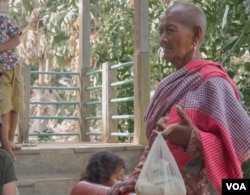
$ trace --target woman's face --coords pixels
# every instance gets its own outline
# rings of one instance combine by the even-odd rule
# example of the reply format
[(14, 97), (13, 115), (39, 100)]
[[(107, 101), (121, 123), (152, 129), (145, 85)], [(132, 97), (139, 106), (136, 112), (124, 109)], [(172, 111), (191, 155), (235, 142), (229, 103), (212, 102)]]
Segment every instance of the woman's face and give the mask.
[(112, 187), (110, 186), (112, 186), (117, 183), (117, 182), (122, 181), (123, 178), (125, 174), (125, 169), (120, 167), (118, 168), (117, 168), (111, 176), (109, 180), (108, 181), (104, 183), (104, 185)]
[(194, 35), (193, 30), (188, 24), (188, 18), (186, 22), (183, 16), (182, 18), (181, 13), (177, 14), (178, 13), (174, 12), (169, 11), (171, 12), (166, 12), (160, 21), (160, 26), (159, 30), (160, 36), (160, 44), (163, 49), (164, 54), (163, 57), (165, 60), (169, 61), (178, 69), (180, 68), (190, 61), (194, 59), (195, 55), (194, 48), (193, 43), (194, 45)]

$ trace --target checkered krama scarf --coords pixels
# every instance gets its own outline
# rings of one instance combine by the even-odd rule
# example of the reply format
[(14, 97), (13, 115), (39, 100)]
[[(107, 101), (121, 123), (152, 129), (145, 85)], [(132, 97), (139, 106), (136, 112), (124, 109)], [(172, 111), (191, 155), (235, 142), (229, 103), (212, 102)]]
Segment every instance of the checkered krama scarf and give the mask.
[[(216, 104), (224, 104), (219, 106), (221, 108), (225, 107), (226, 112), (222, 112), (215, 118), (213, 113), (218, 112), (218, 110), (204, 110), (207, 109), (198, 104), (193, 107), (183, 108), (186, 113), (191, 119), (198, 132), (201, 141), (203, 152), (203, 156), (208, 176), (212, 184), (217, 191), (220, 191), (221, 178), (237, 178), (242, 177), (241, 167), (240, 166), (242, 161), (249, 155), (250, 147), (250, 129), (249, 131), (250, 122), (249, 118), (239, 103), (236, 104), (241, 108), (236, 110), (232, 107), (228, 106), (228, 103), (220, 102), (220, 98), (209, 102), (216, 102)], [(176, 104), (188, 93), (192, 90), (198, 88), (208, 79), (217, 77), (226, 79), (231, 86), (234, 92), (230, 94), (220, 93), (222, 96), (226, 96), (230, 95), (234, 97), (237, 102), (240, 98), (237, 89), (234, 83), (219, 64), (214, 63), (210, 61), (200, 60), (194, 60), (164, 79), (159, 85), (153, 97), (145, 115), (146, 129), (148, 139), (153, 128), (154, 130), (157, 123), (160, 118), (167, 115), (172, 107)], [(188, 162), (178, 162), (178, 161), (187, 161), (188, 158), (182, 157), (183, 150), (180, 146), (179, 152), (174, 154), (177, 164), (184, 164)], [(230, 125), (230, 120), (234, 121), (237, 116), (241, 126)], [(202, 92), (196, 95), (200, 99), (204, 98)], [(208, 109), (213, 107), (213, 105), (208, 105)], [(167, 124), (171, 124), (171, 117), (170, 119)], [(200, 129), (202, 125), (207, 128)], [(172, 123), (177, 122), (173, 118)], [(224, 166), (226, 162), (229, 166)], [(241, 110), (236, 114), (237, 110)], [(233, 161), (228, 163), (227, 161)]]

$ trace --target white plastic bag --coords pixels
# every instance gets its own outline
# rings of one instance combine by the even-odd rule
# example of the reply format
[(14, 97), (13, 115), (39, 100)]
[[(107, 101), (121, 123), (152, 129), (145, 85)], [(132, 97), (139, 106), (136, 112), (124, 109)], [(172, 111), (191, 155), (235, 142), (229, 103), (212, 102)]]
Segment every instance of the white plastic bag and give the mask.
[(165, 141), (161, 134), (158, 134), (154, 141), (154, 142), (149, 152), (137, 181), (135, 189), (137, 195), (186, 195), (186, 190), (184, 182), (180, 172), (178, 168), (174, 158)]

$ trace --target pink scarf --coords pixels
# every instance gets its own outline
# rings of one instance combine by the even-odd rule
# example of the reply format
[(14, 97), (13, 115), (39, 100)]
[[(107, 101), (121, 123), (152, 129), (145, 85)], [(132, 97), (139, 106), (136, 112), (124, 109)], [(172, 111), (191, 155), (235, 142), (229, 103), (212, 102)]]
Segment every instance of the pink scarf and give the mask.
[[(220, 191), (222, 178), (242, 178), (241, 161), (246, 159), (249, 154), (250, 148), (250, 129), (249, 131), (250, 122), (249, 118), (239, 103), (235, 103), (240, 108), (236, 110), (232, 110), (229, 105), (221, 105), (222, 108), (226, 106), (227, 112), (219, 116), (221, 118), (214, 118), (211, 110), (206, 110), (200, 105), (183, 108), (188, 116), (192, 119), (194, 126), (198, 129), (203, 151), (203, 157), (207, 174), (214, 188), (218, 191)], [(205, 80), (214, 77), (221, 77), (227, 80), (231, 86), (234, 93), (228, 94), (222, 94), (222, 96), (234, 96), (236, 101), (240, 98), (236, 87), (234, 83), (226, 73), (221, 65), (209, 61), (201, 60), (194, 60), (164, 79), (159, 85), (154, 95), (145, 115), (146, 129), (146, 135), (149, 138), (151, 132), (156, 126), (159, 119), (169, 113), (172, 108), (190, 91), (200, 87)], [(170, 147), (181, 170), (183, 170), (188, 161), (192, 158), (191, 156), (186, 154), (180, 146), (172, 144), (169, 144)], [(241, 126), (228, 129), (228, 121), (225, 119), (235, 120), (235, 117), (239, 117), (240, 121), (245, 120), (245, 124), (240, 123)], [(178, 116), (169, 116), (170, 118), (167, 124), (175, 123), (179, 121)], [(219, 99), (214, 99), (213, 101), (220, 104)], [(202, 93), (200, 94), (200, 99), (204, 98)]]

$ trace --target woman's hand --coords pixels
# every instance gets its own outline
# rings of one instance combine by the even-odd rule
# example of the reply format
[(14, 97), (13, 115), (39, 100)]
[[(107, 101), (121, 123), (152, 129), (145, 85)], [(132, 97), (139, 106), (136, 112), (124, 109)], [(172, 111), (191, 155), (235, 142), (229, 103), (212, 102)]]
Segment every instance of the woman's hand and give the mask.
[(136, 185), (135, 181), (125, 181), (123, 182), (117, 183), (108, 190), (107, 195), (122, 195), (126, 193), (127, 192), (135, 192), (135, 185)]
[(185, 147), (188, 145), (192, 131), (194, 128), (191, 120), (179, 106), (177, 106), (176, 110), (178, 115), (180, 118), (180, 122), (178, 123), (172, 124), (167, 126), (166, 123), (166, 122), (168, 119), (168, 117), (161, 117), (157, 124), (157, 129), (152, 131), (152, 137), (156, 135), (160, 132), (165, 139), (177, 144), (179, 144)]
[(163, 131), (166, 127), (165, 122), (166, 124), (166, 121), (170, 118), (166, 117), (161, 117), (158, 122), (157, 125), (156, 129), (151, 132), (149, 139), (149, 147), (150, 149), (158, 133)]

